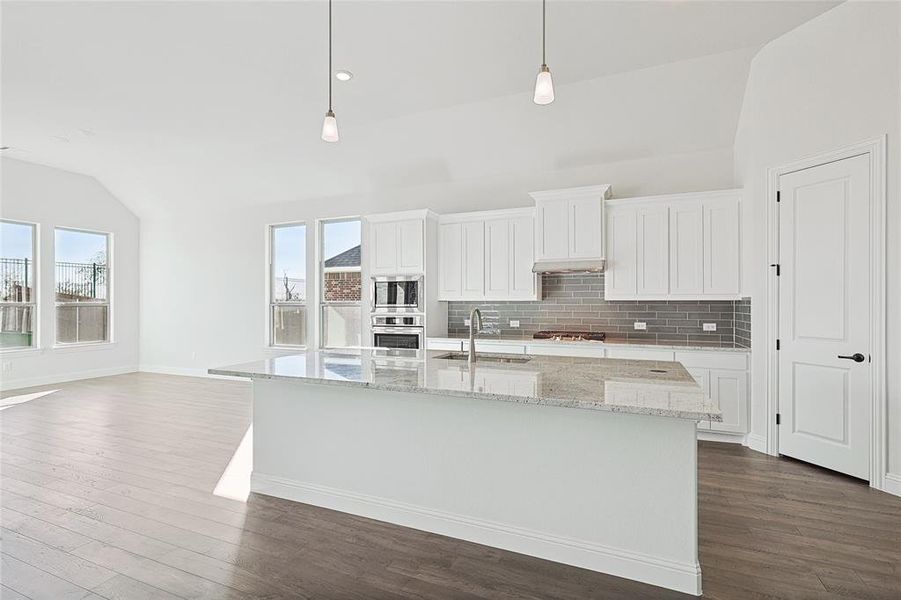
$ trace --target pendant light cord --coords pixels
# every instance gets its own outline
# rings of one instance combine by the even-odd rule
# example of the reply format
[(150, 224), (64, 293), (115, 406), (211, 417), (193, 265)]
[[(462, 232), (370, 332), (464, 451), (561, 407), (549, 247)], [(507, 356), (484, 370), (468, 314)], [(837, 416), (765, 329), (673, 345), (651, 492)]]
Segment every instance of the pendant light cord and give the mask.
[(329, 112), (332, 112), (332, 0), (329, 0), (328, 5), (328, 80)]
[(542, 64), (546, 66), (546, 40), (545, 42), (546, 34), (546, 0), (542, 0)]

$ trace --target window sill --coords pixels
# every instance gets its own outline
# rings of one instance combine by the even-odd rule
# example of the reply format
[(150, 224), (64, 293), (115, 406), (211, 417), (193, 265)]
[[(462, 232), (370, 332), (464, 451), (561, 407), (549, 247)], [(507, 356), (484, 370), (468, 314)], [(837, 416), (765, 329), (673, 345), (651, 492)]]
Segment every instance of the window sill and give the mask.
[(7, 358), (12, 358), (20, 356), (25, 356), (37, 354), (41, 354), (44, 349), (36, 347), (23, 347), (19, 348), (12, 348), (0, 349), (0, 357)]
[(52, 346), (52, 351), (58, 353), (79, 352), (83, 351), (108, 349), (116, 346), (116, 342), (90, 342), (86, 343), (58, 344)]
[(281, 354), (279, 355), (287, 354), (292, 352), (307, 351), (307, 346), (264, 346), (264, 352), (268, 354)]

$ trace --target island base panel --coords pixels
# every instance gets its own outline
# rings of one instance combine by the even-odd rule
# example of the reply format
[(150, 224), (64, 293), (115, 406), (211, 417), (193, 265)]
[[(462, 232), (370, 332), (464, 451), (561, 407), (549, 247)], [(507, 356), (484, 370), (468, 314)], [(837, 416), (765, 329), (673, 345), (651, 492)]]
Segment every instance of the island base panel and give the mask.
[(524, 404), (291, 381), (254, 379), (254, 430), (253, 491), (402, 525), (699, 595), (701, 591), (697, 546), (697, 483), (696, 424), (690, 420)]

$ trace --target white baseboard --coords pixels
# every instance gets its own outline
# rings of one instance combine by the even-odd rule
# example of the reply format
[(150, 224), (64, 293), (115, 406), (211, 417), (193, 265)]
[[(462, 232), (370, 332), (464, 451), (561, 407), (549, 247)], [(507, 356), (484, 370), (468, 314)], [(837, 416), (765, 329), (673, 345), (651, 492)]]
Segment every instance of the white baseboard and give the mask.
[(884, 478), (883, 491), (897, 496), (901, 496), (901, 474), (887, 473)]
[(747, 435), (747, 441), (746, 446), (752, 450), (762, 453), (767, 453), (767, 442), (766, 438), (767, 437), (752, 433)]
[(138, 369), (141, 372), (171, 375), (194, 377), (201, 377), (213, 379), (217, 379), (243, 381), (248, 381), (244, 378), (209, 374), (206, 369), (198, 368), (192, 368), (170, 367), (154, 365), (140, 365)]
[(743, 444), (745, 440), (745, 436), (744, 434), (709, 431), (698, 429), (697, 434), (698, 440), (730, 443)]
[(300, 482), (254, 472), (251, 478), (251, 491), (400, 525), (605, 573), (696, 595), (701, 594), (701, 574), (699, 564), (680, 563), (657, 557), (614, 548), (583, 540), (567, 538), (504, 524), (436, 510), (429, 508), (322, 486)]
[(130, 373), (137, 372), (139, 368), (135, 365), (91, 370), (34, 377), (17, 379), (12, 379), (4, 377), (0, 383), (0, 390), (5, 391), (67, 382), (72, 381)]

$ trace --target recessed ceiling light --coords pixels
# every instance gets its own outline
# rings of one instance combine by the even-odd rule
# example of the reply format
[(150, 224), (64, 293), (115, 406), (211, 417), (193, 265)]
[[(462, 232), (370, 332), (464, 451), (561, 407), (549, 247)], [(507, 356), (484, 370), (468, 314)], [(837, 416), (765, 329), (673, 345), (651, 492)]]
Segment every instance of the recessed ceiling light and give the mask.
[(345, 82), (351, 80), (353, 77), (353, 73), (347, 70), (339, 70), (335, 72), (335, 78), (341, 81)]

